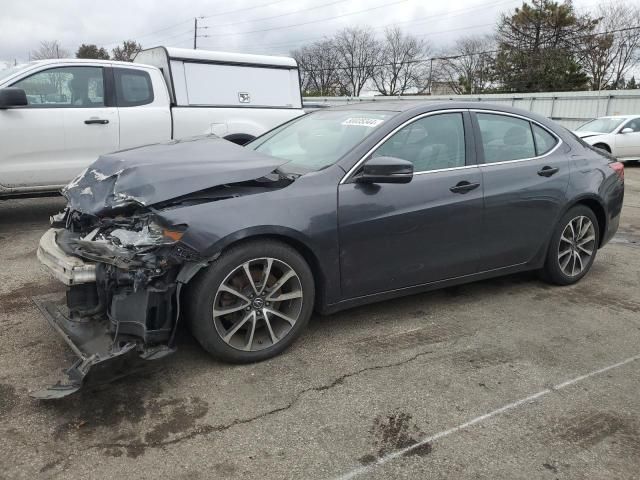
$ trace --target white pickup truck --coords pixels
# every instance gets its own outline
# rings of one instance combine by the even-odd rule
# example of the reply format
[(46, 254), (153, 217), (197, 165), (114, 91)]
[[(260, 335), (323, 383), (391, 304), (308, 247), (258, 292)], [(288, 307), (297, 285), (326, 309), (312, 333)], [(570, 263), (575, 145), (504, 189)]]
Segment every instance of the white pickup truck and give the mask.
[(0, 198), (56, 192), (99, 156), (108, 152), (199, 135), (214, 134), (241, 145), (272, 128), (303, 113), (297, 64), (293, 58), (157, 47), (139, 52), (134, 63), (97, 60), (71, 60), (61, 59), (32, 62), (0, 73)]

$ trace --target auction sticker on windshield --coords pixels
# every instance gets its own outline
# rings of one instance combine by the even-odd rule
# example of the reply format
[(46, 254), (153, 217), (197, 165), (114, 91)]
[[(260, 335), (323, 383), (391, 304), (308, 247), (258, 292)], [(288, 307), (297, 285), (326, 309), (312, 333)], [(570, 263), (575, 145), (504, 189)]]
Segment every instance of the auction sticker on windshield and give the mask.
[(384, 123), (382, 119), (371, 118), (361, 117), (354, 117), (346, 119), (342, 123), (342, 125), (347, 126), (362, 126), (372, 128), (376, 127), (382, 123)]

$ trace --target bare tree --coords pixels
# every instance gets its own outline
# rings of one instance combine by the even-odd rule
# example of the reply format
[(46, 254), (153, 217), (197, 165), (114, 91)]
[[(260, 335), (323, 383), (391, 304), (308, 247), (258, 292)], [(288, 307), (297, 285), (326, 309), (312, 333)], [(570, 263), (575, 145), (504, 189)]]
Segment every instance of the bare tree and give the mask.
[(424, 57), (428, 55), (431, 50), (427, 42), (410, 35), (405, 35), (399, 27), (386, 28), (385, 35), (380, 52), (378, 65), (374, 70), (372, 77), (375, 87), (381, 95), (401, 95), (418, 86), (425, 73)]
[(332, 40), (326, 39), (303, 47), (290, 53), (296, 60), (298, 64), (301, 78), (301, 86), (305, 95), (319, 96), (332, 95), (336, 94), (339, 87), (340, 73), (339, 65), (340, 61), (338, 52)]
[(363, 88), (372, 77), (379, 60), (381, 47), (380, 43), (370, 31), (370, 29), (357, 27), (343, 29), (335, 37), (334, 44), (339, 57), (340, 79), (343, 94), (354, 96), (359, 96)]
[(494, 47), (494, 40), (488, 36), (467, 36), (457, 40), (448, 55), (437, 59), (439, 67), (438, 71), (440, 80), (446, 82), (453, 91), (458, 94), (471, 94), (480, 93), (490, 86), (491, 77), (492, 51)]
[(616, 59), (614, 40), (614, 34), (594, 34), (585, 39), (584, 46), (584, 52), (582, 56), (581, 63), (585, 71), (589, 76), (589, 86), (591, 90), (598, 90), (606, 88), (614, 74), (614, 66)]
[(53, 40), (51, 41), (42, 41), (39, 48), (31, 52), (30, 56), (32, 60), (54, 59), (59, 58), (68, 58), (71, 56), (69, 51), (61, 47), (57, 40)]
[(585, 42), (584, 67), (591, 76), (591, 89), (612, 88), (624, 88), (624, 78), (626, 74), (640, 63), (640, 31), (637, 27), (640, 23), (640, 5), (618, 0), (607, 4), (600, 4), (596, 11), (596, 15), (599, 19), (597, 30)]
[(136, 54), (142, 49), (142, 45), (138, 43), (133, 40), (125, 40), (122, 45), (117, 47), (112, 50), (112, 54), (113, 60), (124, 61), (132, 62)]
[(602, 27), (608, 31), (613, 30), (628, 29), (623, 31), (615, 33), (613, 42), (615, 54), (615, 61), (613, 67), (613, 88), (622, 88), (625, 74), (640, 63), (640, 29), (636, 27), (640, 24), (640, 6), (632, 3), (624, 3), (620, 1), (613, 4), (606, 10), (607, 14), (606, 20), (602, 23)]

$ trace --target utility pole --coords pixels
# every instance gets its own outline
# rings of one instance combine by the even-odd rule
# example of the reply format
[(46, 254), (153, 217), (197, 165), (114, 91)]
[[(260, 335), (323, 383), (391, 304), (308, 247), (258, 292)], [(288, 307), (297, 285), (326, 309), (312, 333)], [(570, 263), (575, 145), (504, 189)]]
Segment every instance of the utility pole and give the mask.
[(207, 17), (199, 16), (201, 17), (194, 17), (194, 27), (193, 46), (193, 50), (197, 49), (197, 39), (200, 38), (208, 38), (209, 36), (210, 35), (206, 35), (198, 34), (199, 30), (205, 30), (209, 28), (208, 26), (198, 26), (198, 19), (203, 19)]
[(431, 56), (430, 61), (429, 77), (428, 82), (428, 95), (432, 95), (432, 80), (433, 62), (434, 58), (432, 57)]
[(194, 29), (193, 48), (194, 50), (197, 49), (197, 38), (198, 20), (196, 16), (194, 19)]

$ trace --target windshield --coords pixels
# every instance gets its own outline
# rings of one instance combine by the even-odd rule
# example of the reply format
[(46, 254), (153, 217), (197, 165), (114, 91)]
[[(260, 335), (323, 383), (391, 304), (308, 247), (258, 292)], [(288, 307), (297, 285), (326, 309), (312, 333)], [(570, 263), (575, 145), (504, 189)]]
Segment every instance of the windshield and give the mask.
[(369, 135), (387, 119), (391, 117), (396, 112), (354, 110), (350, 111), (340, 110), (325, 110), (314, 112), (282, 126), (248, 144), (247, 147), (262, 153), (290, 161), (284, 169), (291, 172), (302, 173), (323, 169), (335, 163), (339, 158)]
[(577, 131), (595, 132), (602, 133), (611, 133), (617, 127), (626, 119), (622, 118), (610, 118), (602, 117), (604, 118), (599, 118), (586, 123), (578, 128)]
[(33, 64), (35, 62), (30, 62), (30, 63), (18, 65), (7, 69), (0, 70), (0, 83), (2, 83), (5, 79), (18, 72)]

